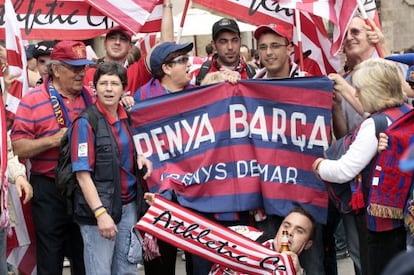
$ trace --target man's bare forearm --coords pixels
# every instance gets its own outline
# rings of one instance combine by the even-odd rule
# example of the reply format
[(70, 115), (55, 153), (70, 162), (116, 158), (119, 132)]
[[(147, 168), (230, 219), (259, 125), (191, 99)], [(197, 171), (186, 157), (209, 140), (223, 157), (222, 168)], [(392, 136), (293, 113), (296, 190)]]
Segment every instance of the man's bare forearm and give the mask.
[(44, 137), (36, 139), (31, 139), (23, 138), (12, 142), (14, 153), (21, 159), (29, 159), (42, 153), (53, 148), (60, 146), (61, 139), (64, 133), (66, 132), (67, 128), (62, 128), (55, 134), (51, 136)]

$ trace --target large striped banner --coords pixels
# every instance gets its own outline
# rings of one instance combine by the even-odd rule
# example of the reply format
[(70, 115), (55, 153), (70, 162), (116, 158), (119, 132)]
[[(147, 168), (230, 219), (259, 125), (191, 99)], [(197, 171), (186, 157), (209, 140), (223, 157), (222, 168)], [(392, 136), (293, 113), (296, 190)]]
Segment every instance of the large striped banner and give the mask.
[(235, 85), (223, 83), (167, 95), (136, 103), (132, 112), (134, 139), (138, 152), (153, 161), (154, 170), (148, 182), (150, 191), (169, 194), (169, 191), (174, 190), (181, 205), (201, 212), (220, 213), (246, 211), (264, 207), (267, 213), (285, 216), (295, 205), (299, 204), (312, 213), (317, 221), (322, 223), (326, 222), (327, 193), (324, 185), (314, 174), (311, 167), (313, 160), (323, 154), (330, 141), (330, 129), (332, 94), (332, 83), (327, 77), (308, 77), (304, 78), (267, 81), (261, 80), (244, 80)]
[(240, 272), (253, 275), (271, 275), (275, 274), (280, 275), (285, 275), (296, 274), (290, 257), (284, 254), (278, 253), (231, 230), (204, 218), (157, 195), (155, 200), (144, 216), (140, 220), (136, 226), (139, 230), (147, 232), (179, 248), (205, 258), (213, 262)]
[[(109, 29), (121, 24), (135, 33), (142, 32), (156, 32), (160, 30), (162, 13), (162, 1), (152, 0), (134, 0), (124, 1), (94, 0), (13, 0), (13, 4), (17, 15), (17, 20), (22, 33), (23, 40), (79, 40), (90, 39), (107, 33)], [(4, 10), (4, 1), (0, 1), (0, 37), (4, 37), (4, 27), (5, 23)]]

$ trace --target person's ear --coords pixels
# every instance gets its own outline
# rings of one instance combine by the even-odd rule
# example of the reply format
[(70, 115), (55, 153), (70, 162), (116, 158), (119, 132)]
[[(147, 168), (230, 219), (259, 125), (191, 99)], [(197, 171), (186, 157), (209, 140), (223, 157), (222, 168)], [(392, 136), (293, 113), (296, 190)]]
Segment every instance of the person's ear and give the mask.
[(214, 40), (211, 40), (211, 44), (213, 48), (213, 54), (216, 50), (216, 45)]
[(162, 69), (165, 74), (165, 75), (169, 75), (171, 74), (171, 70), (172, 66), (169, 64), (162, 64), (161, 69), (162, 67)]
[(304, 250), (307, 250), (312, 246), (313, 242), (312, 240), (308, 240), (304, 247)]
[(52, 71), (54, 76), (59, 77), (60, 75), (60, 64), (52, 63), (54, 64), (51, 64)]

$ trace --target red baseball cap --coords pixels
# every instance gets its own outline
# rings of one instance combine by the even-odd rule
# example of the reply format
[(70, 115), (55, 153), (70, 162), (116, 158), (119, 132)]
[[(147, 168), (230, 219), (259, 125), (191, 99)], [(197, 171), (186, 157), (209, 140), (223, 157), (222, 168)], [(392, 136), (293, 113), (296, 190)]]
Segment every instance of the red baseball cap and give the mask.
[(291, 26), (290, 25), (274, 24), (271, 24), (267, 25), (262, 25), (257, 28), (254, 33), (254, 36), (257, 41), (263, 33), (266, 32), (272, 32), (279, 36), (280, 36), (287, 39), (288, 43), (291, 43), (293, 34), (293, 30)]
[(79, 41), (70, 41), (66, 40), (60, 42), (55, 45), (52, 51), (50, 56), (51, 60), (55, 60), (60, 61), (72, 66), (82, 66), (86, 65), (95, 64), (92, 60), (87, 59), (86, 51), (86, 47), (84, 43)]
[(118, 33), (125, 36), (127, 38), (131, 41), (133, 34), (132, 32), (120, 26), (118, 26), (109, 30), (107, 34), (106, 35), (106, 39), (110, 36), (114, 34)]

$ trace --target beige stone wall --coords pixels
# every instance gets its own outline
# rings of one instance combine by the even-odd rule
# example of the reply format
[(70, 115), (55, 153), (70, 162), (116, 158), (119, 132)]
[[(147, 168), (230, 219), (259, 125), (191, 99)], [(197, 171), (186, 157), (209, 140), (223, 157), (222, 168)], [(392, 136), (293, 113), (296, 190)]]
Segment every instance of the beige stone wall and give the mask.
[(410, 47), (414, 45), (414, 0), (383, 0), (376, 2), (380, 2), (380, 17), (383, 30), (386, 40), (390, 50), (395, 51), (403, 49)]

